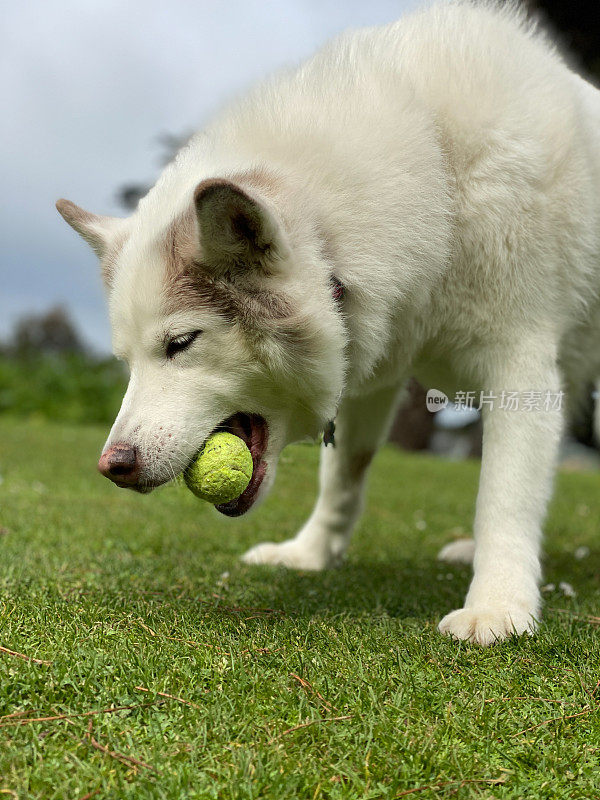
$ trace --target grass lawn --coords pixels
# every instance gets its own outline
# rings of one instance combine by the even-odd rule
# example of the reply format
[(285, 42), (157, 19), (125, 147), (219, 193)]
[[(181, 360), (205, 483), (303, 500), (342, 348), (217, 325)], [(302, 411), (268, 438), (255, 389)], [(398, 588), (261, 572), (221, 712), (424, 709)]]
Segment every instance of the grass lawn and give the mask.
[[(0, 645), (16, 653), (0, 652), (0, 796), (20, 798), (136, 798), (420, 798), (600, 798), (600, 535), (600, 475), (561, 475), (547, 528), (545, 582), (570, 581), (578, 595), (569, 599), (558, 589), (546, 593), (545, 622), (537, 638), (523, 637), (486, 650), (445, 640), (435, 628), (442, 614), (461, 605), (470, 570), (436, 563), (437, 549), (470, 530), (479, 464), (457, 464), (386, 450), (377, 458), (371, 477), (368, 507), (343, 568), (316, 575), (242, 566), (236, 559), (247, 547), (265, 538), (281, 540), (292, 535), (309, 513), (316, 485), (317, 448), (299, 445), (284, 452), (274, 493), (256, 513), (238, 522), (225, 519), (177, 485), (144, 497), (118, 490), (95, 473), (95, 461), (106, 431), (100, 428), (16, 422), (0, 419)], [(573, 552), (588, 546), (589, 556), (577, 559)]]

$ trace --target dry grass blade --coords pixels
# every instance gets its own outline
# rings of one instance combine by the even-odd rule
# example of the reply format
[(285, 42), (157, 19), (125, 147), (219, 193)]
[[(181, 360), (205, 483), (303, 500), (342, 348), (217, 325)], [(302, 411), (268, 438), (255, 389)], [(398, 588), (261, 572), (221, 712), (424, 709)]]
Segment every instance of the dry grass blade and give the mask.
[(181, 642), (188, 645), (200, 647), (204, 647), (215, 650), (215, 651), (222, 655), (230, 656), (231, 653), (223, 650), (217, 646), (209, 643), (201, 642), (194, 640), (182, 638), (171, 636), (164, 636), (164, 638), (168, 640)]
[[(221, 655), (228, 656), (234, 655), (229, 651), (224, 650), (216, 645), (205, 642), (199, 642), (195, 640), (171, 636), (165, 635), (163, 638), (167, 640), (180, 642), (192, 646), (201, 647), (205, 647), (213, 650)], [(244, 649), (239, 651), (238, 655), (263, 655), (275, 653), (280, 651), (284, 648), (275, 648), (273, 649), (264, 647), (266, 648)]]
[[(230, 606), (219, 603), (212, 603), (209, 601), (203, 600), (199, 600), (200, 603), (210, 606), (212, 609), (228, 613), (238, 614), (252, 614), (256, 616), (274, 616), (285, 617), (286, 615), (284, 611), (279, 609), (265, 608), (250, 607), (234, 606)], [(222, 599), (217, 595), (213, 595), (218, 600)]]
[(517, 696), (513, 697), (508, 697), (486, 698), (483, 703), (504, 702), (522, 700), (526, 700), (532, 702), (539, 702), (552, 703), (562, 705), (574, 705), (574, 702), (557, 699), (531, 696)]
[(2, 646), (0, 646), (0, 652), (1, 652), (20, 658), (29, 662), (35, 663), (41, 665), (51, 665), (53, 661), (49, 661), (35, 658), (19, 652), (10, 649)]
[(27, 714), (27, 711), (23, 710), (19, 711), (16, 711), (1, 717), (0, 716), (0, 720), (11, 719), (22, 717)]
[(268, 744), (270, 744), (280, 739), (301, 729), (303, 729), (316, 724), (354, 719), (354, 715), (341, 715), (343, 716), (325, 717), (316, 719), (301, 723), (286, 730), (269, 740)]
[(461, 788), (467, 785), (473, 784), (499, 785), (505, 782), (505, 778), (481, 778), (479, 779), (466, 779), (454, 781), (449, 781), (425, 785), (406, 790), (394, 796), (393, 800), (397, 800), (406, 796), (430, 790), (442, 789), (452, 787)]
[(567, 609), (555, 608), (550, 610), (569, 616), (572, 619), (578, 621), (586, 622), (593, 625), (600, 625), (600, 616), (586, 615), (584, 616), (578, 615)]
[(329, 711), (338, 710), (328, 701), (314, 688), (310, 682), (304, 679), (300, 676), (294, 673), (290, 673), (290, 677), (297, 681), (304, 690), (316, 696), (323, 704)]
[(137, 690), (149, 693), (153, 693), (165, 698), (171, 699), (199, 710), (201, 710), (200, 706), (182, 698), (174, 695), (140, 686), (133, 687)]
[(538, 728), (555, 722), (564, 721), (582, 716), (588, 714), (592, 710), (590, 706), (586, 706), (582, 711), (573, 714), (551, 718), (514, 733), (512, 736), (517, 736), (531, 731)]
[(0, 728), (4, 727), (15, 726), (31, 723), (55, 721), (106, 714), (115, 713), (121, 711), (141, 708), (163, 703), (165, 701), (157, 700), (152, 702), (113, 707), (85, 712), (38, 717), (14, 718), (14, 715), (10, 714), (4, 717), (0, 717)]
[(157, 636), (156, 632), (150, 627), (140, 620), (139, 619), (135, 621), (143, 628), (150, 633), (150, 635), (154, 637)]
[(155, 768), (139, 759), (119, 752), (99, 743), (93, 736), (92, 729), (92, 720), (90, 720), (87, 732), (85, 737), (90, 745), (100, 752), (128, 766), (136, 768), (140, 767), (151, 771), (156, 772)]
[(100, 793), (100, 789), (97, 789), (93, 791), (86, 794), (80, 798), (78, 799), (81, 800), (88, 800)]

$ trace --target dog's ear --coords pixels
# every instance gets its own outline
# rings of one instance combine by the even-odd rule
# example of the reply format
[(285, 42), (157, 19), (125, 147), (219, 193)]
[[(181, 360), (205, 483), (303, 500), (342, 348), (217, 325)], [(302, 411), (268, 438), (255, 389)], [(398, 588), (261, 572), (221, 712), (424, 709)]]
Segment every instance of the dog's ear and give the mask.
[(271, 274), (287, 250), (280, 225), (271, 212), (260, 200), (253, 197), (238, 185), (228, 180), (215, 178), (202, 181), (196, 188), (194, 194), (195, 211), (198, 224), (202, 262), (218, 273), (234, 270), (238, 271), (256, 268)]
[(104, 255), (114, 234), (124, 221), (120, 218), (96, 215), (81, 208), (66, 199), (59, 199), (56, 203), (56, 208), (65, 220), (92, 248), (101, 259)]

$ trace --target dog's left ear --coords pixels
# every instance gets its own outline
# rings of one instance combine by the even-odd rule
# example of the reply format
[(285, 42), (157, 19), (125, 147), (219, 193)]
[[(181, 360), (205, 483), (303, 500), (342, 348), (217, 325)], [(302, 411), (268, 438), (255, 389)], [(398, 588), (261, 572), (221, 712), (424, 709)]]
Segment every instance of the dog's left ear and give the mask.
[(256, 199), (235, 183), (224, 179), (208, 179), (200, 183), (195, 189), (194, 202), (199, 231), (202, 262), (217, 272), (222, 273), (234, 269), (239, 271), (256, 268), (266, 273), (274, 273), (277, 263), (288, 252), (281, 226), (270, 211), (260, 200)]
[(56, 203), (56, 208), (65, 220), (92, 248), (100, 259), (104, 256), (115, 232), (122, 226), (124, 219), (115, 217), (96, 215), (81, 208), (70, 201), (60, 198)]

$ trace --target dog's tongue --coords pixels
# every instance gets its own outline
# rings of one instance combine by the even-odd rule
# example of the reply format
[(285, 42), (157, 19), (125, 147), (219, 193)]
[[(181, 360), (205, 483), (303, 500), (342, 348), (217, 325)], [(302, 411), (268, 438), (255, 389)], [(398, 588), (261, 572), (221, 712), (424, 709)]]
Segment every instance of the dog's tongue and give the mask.
[(242, 439), (249, 449), (253, 460), (253, 473), (249, 484), (242, 494), (237, 498), (226, 503), (216, 505), (217, 510), (227, 516), (234, 517), (240, 516), (247, 512), (253, 504), (266, 471), (266, 463), (261, 459), (266, 449), (268, 438), (268, 430), (266, 422), (260, 415), (237, 413), (228, 419), (219, 427), (232, 433)]

